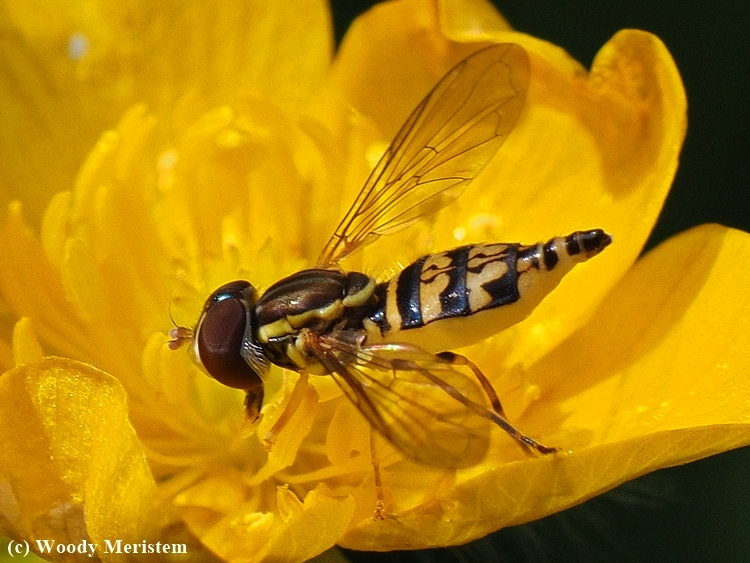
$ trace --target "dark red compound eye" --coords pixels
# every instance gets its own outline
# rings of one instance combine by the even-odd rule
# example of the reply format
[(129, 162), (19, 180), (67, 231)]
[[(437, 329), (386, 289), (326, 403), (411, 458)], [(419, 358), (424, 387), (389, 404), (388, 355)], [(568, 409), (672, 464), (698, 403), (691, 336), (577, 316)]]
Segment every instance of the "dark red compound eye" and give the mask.
[(208, 374), (224, 385), (234, 388), (248, 390), (263, 385), (258, 373), (250, 367), (241, 354), (250, 312), (247, 303), (243, 298), (243, 291), (251, 286), (246, 282), (232, 282), (219, 289), (207, 300), (196, 338), (201, 363)]

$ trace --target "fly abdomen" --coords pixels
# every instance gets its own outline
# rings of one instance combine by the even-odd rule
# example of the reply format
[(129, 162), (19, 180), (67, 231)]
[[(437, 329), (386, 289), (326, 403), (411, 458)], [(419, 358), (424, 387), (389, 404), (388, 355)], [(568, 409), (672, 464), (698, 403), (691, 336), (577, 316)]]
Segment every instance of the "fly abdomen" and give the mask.
[(484, 310), (519, 300), (516, 265), (518, 244), (484, 244), (463, 246), (439, 253), (425, 256), (405, 268), (396, 276), (378, 288), (381, 299), (380, 306), (370, 318), (379, 325), (383, 334), (420, 328), (440, 320), (469, 316)]
[(426, 348), (439, 351), (470, 344), (500, 331), (525, 318), (575, 264), (595, 256), (611, 243), (611, 236), (598, 230), (577, 231), (567, 236), (528, 246), (512, 243), (479, 244), (459, 247), (448, 251), (425, 256), (405, 268), (397, 276), (375, 288), (379, 303), (368, 319), (380, 330), (379, 337), (386, 340), (411, 342)]
[(519, 247), (518, 254), (518, 264), (517, 268), (519, 272), (525, 272), (532, 268), (537, 270), (541, 269), (549, 272), (553, 270), (562, 262), (561, 268), (565, 268), (570, 263), (584, 262), (599, 253), (612, 242), (611, 236), (600, 229), (584, 231), (577, 231), (565, 237), (558, 237), (536, 245)]

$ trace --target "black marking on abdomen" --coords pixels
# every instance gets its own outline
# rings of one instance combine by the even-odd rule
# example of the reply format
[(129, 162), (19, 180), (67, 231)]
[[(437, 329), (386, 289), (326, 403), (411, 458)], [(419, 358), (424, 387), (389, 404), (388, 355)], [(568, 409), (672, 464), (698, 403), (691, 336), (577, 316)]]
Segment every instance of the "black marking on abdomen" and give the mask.
[(579, 254), (581, 250), (578, 240), (578, 232), (574, 232), (565, 238), (565, 247), (567, 252), (569, 256), (573, 256)]
[(543, 249), (544, 264), (547, 271), (551, 271), (555, 267), (559, 260), (559, 257), (556, 250), (555, 251), (554, 239), (553, 239), (544, 244)]
[[(539, 245), (527, 246), (520, 246), (516, 244), (508, 245), (509, 247), (513, 247), (513, 254), (519, 259), (528, 263), (531, 268), (539, 269), (540, 265), (540, 260)], [(515, 260), (512, 265), (515, 269)], [(509, 262), (509, 268), (511, 265)]]
[(448, 275), (449, 281), (448, 285), (440, 295), (440, 300), (442, 311), (440, 318), (445, 318), (461, 316), (467, 316), (472, 314), (469, 303), (466, 281), (469, 251), (473, 246), (464, 246), (445, 252), (444, 256), (451, 260), (451, 269), (444, 275)]
[(396, 304), (401, 317), (401, 329), (418, 328), (424, 325), (421, 309), (420, 291), (421, 287), (421, 277), (423, 265), (427, 257), (423, 257), (405, 268), (398, 276), (396, 287)]
[(377, 284), (373, 293), (377, 300), (377, 304), (374, 310), (369, 317), (378, 327), (380, 330), (381, 334), (385, 334), (391, 330), (391, 326), (386, 316), (387, 298), (387, 293), (389, 282), (383, 282), (378, 284)]
[(501, 259), (506, 263), (507, 271), (500, 277), (494, 279), (481, 285), (482, 289), (490, 295), (491, 299), (486, 305), (474, 312), (491, 309), (518, 301), (520, 297), (518, 288), (517, 253), (518, 245), (514, 244), (508, 244)]
[(611, 243), (612, 237), (600, 229), (596, 229), (592, 230), (579, 232), (579, 238), (582, 242), (585, 251), (589, 253), (594, 252), (598, 252), (602, 250)]

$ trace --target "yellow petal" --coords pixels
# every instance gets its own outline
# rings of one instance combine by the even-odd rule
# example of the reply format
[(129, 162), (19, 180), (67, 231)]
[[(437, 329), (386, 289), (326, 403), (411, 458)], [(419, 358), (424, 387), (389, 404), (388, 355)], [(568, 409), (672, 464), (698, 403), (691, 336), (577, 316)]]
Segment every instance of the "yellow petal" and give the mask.
[[(152, 477), (141, 446), (129, 422), (125, 392), (115, 379), (90, 367), (70, 360), (51, 358), (11, 370), (0, 378), (0, 472), (0, 486), (3, 490), (0, 520), (3, 531), (19, 539), (47, 538), (61, 542), (80, 541), (82, 534), (87, 534), (91, 541), (102, 543), (105, 538), (120, 538), (129, 542), (140, 542), (144, 539), (157, 538), (159, 529), (167, 522), (168, 513), (158, 502), (156, 483)], [(116, 560), (114, 556), (101, 555), (104, 560)]]
[(750, 355), (750, 300), (747, 293), (750, 277), (743, 266), (750, 258), (750, 234), (715, 226), (704, 226), (675, 237), (648, 254), (610, 293), (590, 321), (529, 371), (527, 378), (540, 383), (543, 396), (519, 417), (509, 414), (527, 432), (549, 436), (549, 442), (566, 450), (560, 454), (511, 462), (499, 458), (486, 463), (481, 474), (468, 476), (443, 495), (381, 525), (364, 521), (340, 543), (356, 549), (403, 549), (469, 541), (502, 527), (522, 523), (571, 506), (645, 473), (750, 444)]
[(202, 539), (211, 549), (228, 561), (241, 561), (249, 563), (264, 561), (294, 562), (303, 561), (332, 547), (341, 536), (350, 520), (354, 509), (354, 500), (348, 497), (335, 496), (323, 485), (309, 491), (302, 502), (288, 487), (279, 487), (277, 491), (277, 501), (282, 512), (278, 514), (262, 513), (249, 511), (218, 522)]
[(486, 40), (491, 34), (504, 32), (513, 30), (510, 25), (491, 3), (485, 0), (440, 0), (438, 10), (441, 29), (445, 36), (453, 40), (464, 42)]
[[(284, 533), (278, 533), (269, 546), (269, 559), (277, 558), (281, 561), (297, 561), (305, 559), (312, 554), (320, 553), (334, 545), (346, 528), (354, 511), (354, 500), (348, 497), (337, 496), (320, 486), (308, 493), (304, 500), (297, 508), (289, 511), (284, 517), (285, 523)], [(280, 495), (289, 496), (289, 489), (281, 488)]]

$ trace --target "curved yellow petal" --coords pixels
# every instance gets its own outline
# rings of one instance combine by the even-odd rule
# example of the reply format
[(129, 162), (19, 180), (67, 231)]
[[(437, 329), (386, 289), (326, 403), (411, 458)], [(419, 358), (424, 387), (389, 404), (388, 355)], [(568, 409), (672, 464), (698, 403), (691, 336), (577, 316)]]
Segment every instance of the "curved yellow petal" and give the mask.
[(532, 435), (544, 435), (548, 442), (564, 449), (560, 454), (542, 457), (516, 457), (511, 450), (499, 450), (478, 475), (457, 475), (458, 483), (421, 505), (381, 524), (363, 521), (343, 539), (342, 545), (358, 549), (388, 550), (463, 543), (502, 527), (526, 522), (578, 503), (649, 471), (698, 459), (750, 443), (750, 355), (750, 300), (746, 291), (750, 278), (744, 266), (750, 258), (750, 234), (710, 225), (683, 233), (650, 252), (608, 295), (590, 321), (524, 375), (540, 385), (543, 396), (519, 417), (511, 411), (510, 418)]
[(343, 495), (335, 495), (322, 484), (307, 493), (302, 500), (287, 486), (279, 486), (275, 491), (275, 503), (278, 509), (273, 512), (259, 511), (254, 505), (260, 499), (255, 499), (239, 509), (222, 514), (217, 508), (233, 508), (244, 494), (240, 475), (234, 475), (231, 482), (222, 478), (205, 479), (200, 484), (177, 497), (176, 504), (188, 524), (193, 526), (204, 544), (226, 561), (239, 561), (251, 563), (266, 561), (292, 562), (303, 561), (332, 547), (345, 531), (351, 520), (355, 504), (353, 498)]
[(491, 2), (484, 0), (438, 0), (438, 11), (441, 32), (448, 38), (460, 42), (480, 41), (488, 38), (491, 34), (513, 31), (510, 25)]
[[(84, 364), (60, 358), (48, 358), (7, 371), (0, 379), (0, 480), (3, 492), (0, 513), (0, 530), (14, 538), (30, 540), (41, 538), (67, 543), (87, 538), (102, 545), (105, 538), (134, 542), (157, 538), (160, 530), (171, 518), (169, 510), (159, 503), (156, 484), (151, 474), (142, 448), (128, 419), (126, 394), (114, 378)], [(101, 551), (102, 560), (113, 561), (120, 558)]]

